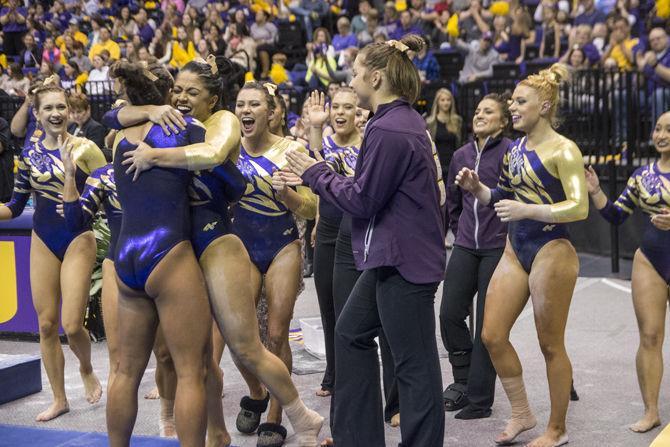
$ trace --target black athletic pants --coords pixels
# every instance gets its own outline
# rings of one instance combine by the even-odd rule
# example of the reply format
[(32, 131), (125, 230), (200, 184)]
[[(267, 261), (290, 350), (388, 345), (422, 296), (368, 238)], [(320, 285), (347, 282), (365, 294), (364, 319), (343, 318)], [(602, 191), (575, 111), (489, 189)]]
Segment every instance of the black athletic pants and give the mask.
[[(503, 249), (473, 250), (454, 245), (446, 270), (440, 313), (441, 336), (445, 347), (448, 352), (455, 382), (467, 385), (467, 394), (471, 407), (478, 409), (490, 409), (494, 400), (496, 374), (488, 353), (481, 340), (481, 334), (487, 288), (494, 271), (503, 253)], [(477, 298), (474, 341), (465, 321), (471, 311), (475, 293)]]

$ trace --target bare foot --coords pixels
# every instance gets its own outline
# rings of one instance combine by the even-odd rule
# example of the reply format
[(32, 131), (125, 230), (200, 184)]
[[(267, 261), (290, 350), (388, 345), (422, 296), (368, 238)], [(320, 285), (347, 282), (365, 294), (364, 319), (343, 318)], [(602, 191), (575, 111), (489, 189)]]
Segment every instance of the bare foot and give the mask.
[(566, 445), (569, 442), (567, 434), (564, 432), (558, 432), (554, 430), (548, 430), (541, 436), (533, 440), (533, 441), (526, 445), (526, 447), (558, 447)]
[(94, 372), (86, 374), (80, 372), (81, 377), (84, 385), (85, 391), (85, 396), (87, 401), (91, 404), (97, 403), (100, 399), (102, 395), (102, 387), (97, 377)]
[(176, 429), (176, 425), (173, 417), (172, 419), (159, 420), (159, 436), (167, 438), (176, 438), (177, 436)]
[(46, 410), (37, 415), (35, 420), (38, 422), (45, 422), (56, 418), (68, 412), (69, 412), (69, 406), (66, 400), (65, 402), (55, 402)]
[(320, 388), (320, 389), (316, 391), (316, 396), (322, 397), (326, 397), (331, 396), (332, 393), (330, 391), (323, 388)]
[(226, 432), (215, 434), (208, 434), (206, 442), (206, 447), (229, 447), (232, 441), (231, 437), (227, 431)]
[(334, 446), (334, 442), (333, 438), (327, 437), (329, 438), (324, 439), (320, 445), (322, 447)]
[(535, 427), (537, 422), (535, 416), (530, 414), (524, 418), (512, 419), (509, 420), (505, 429), (495, 440), (496, 444), (501, 445), (509, 445), (513, 443), (518, 435), (525, 431), (529, 430)]
[(390, 424), (392, 427), (399, 427), (400, 425), (400, 413), (396, 413), (391, 419)]
[(631, 425), (629, 427), (630, 430), (637, 433), (644, 433), (649, 431), (659, 426), (660, 424), (660, 420), (657, 412), (654, 414), (646, 414), (642, 419)]
[(160, 397), (159, 392), (157, 387), (154, 387), (153, 389), (144, 395), (144, 399), (152, 400), (159, 399)]

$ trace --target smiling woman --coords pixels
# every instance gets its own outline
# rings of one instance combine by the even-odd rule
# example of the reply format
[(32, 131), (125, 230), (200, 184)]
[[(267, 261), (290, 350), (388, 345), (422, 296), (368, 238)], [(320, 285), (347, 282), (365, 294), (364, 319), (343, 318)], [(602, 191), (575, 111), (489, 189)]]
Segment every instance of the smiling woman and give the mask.
[(0, 206), (0, 220), (11, 219), (21, 214), (31, 194), (35, 193), (35, 208), (30, 256), (30, 276), (35, 308), (38, 315), (42, 356), (54, 397), (53, 405), (36, 417), (37, 421), (48, 421), (70, 410), (64, 387), (64, 358), (58, 334), (59, 302), (62, 296), (62, 324), (73, 352), (78, 358), (87, 401), (94, 403), (100, 399), (102, 392), (100, 384), (92, 369), (89, 336), (83, 325), (83, 321), (88, 300), (91, 273), (95, 259), (95, 239), (89, 227), (75, 232), (70, 231), (57, 209), (64, 188), (63, 177), (64, 166), (59, 150), (66, 141), (72, 148), (77, 188), (81, 193), (88, 174), (105, 164), (104, 155), (94, 143), (86, 139), (72, 136), (67, 133), (68, 103), (64, 90), (45, 81), (45, 85), (34, 92), (35, 115), (44, 132), (44, 138), (25, 147), (19, 158), (19, 169), (12, 199), (7, 205)]
[(456, 176), (457, 185), (474, 195), (482, 205), (493, 205), (497, 215), (502, 222), (509, 222), (509, 237), (501, 260), (495, 270), (489, 287), (481, 337), (490, 355), (512, 407), (512, 416), (505, 429), (496, 439), (497, 444), (509, 444), (521, 433), (534, 427), (537, 423), (527, 400), (520, 361), (509, 339), (511, 328), (527, 302), (531, 289), (540, 346), (545, 357), (550, 392), (551, 412), (548, 425), (544, 434), (530, 443), (529, 447), (559, 446), (567, 443), (566, 413), (571, 391), (572, 369), (564, 344), (564, 332), (579, 265), (576, 253), (569, 240), (566, 223), (585, 219), (588, 213), (588, 201), (581, 153), (575, 144), (554, 130), (561, 86), (567, 80), (568, 70), (558, 63), (521, 81), (514, 91), (509, 109), (514, 129), (527, 135), (511, 143), (503, 161), (503, 169), (498, 186), (493, 189), (481, 182), (476, 170), (465, 167)]

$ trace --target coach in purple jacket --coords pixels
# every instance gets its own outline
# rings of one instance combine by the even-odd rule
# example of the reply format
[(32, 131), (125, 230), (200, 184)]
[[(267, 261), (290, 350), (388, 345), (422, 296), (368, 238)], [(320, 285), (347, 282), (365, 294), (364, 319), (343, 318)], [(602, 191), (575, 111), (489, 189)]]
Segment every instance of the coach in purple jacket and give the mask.
[[(496, 215), (495, 210), (491, 207), (481, 205), (472, 194), (463, 191), (454, 183), (456, 175), (464, 166), (477, 171), (480, 181), (491, 187), (496, 187), (502, 168), (502, 160), (511, 141), (502, 135), (511, 122), (506, 98), (494, 93), (484, 97), (479, 103), (473, 118), (474, 140), (456, 151), (450, 164), (447, 185), (447, 202), (449, 209), (450, 226), (456, 238), (446, 271), (440, 314), (441, 335), (451, 363), (454, 381), (444, 392), (445, 407), (447, 411), (462, 410), (454, 416), (458, 419), (473, 419), (490, 417), (494, 396), (496, 374), (488, 353), (481, 340), (481, 332), (487, 287), (494, 271), (502, 255), (506, 240), (507, 228)], [(477, 310), (474, 341), (465, 321), (472, 307)], [(478, 296), (476, 306), (472, 306), (475, 292)]]
[(444, 417), (441, 375), (435, 336), (434, 296), (445, 269), (444, 186), (438, 159), (422, 118), (411, 106), (419, 92), (420, 78), (406, 50), (418, 52), (424, 43), (418, 36), (408, 35), (403, 40), (369, 45), (361, 51), (354, 64), (354, 77), (351, 84), (359, 96), (360, 105), (373, 111), (375, 116), (368, 122), (353, 179), (338, 175), (326, 166), (296, 152), (287, 155), (291, 169), (323, 198), (352, 216), (352, 245), (357, 268), (363, 270), (336, 325), (335, 355), (336, 375), (333, 433), (335, 446), (352, 447), (385, 446), (377, 346), (374, 339), (383, 327), (394, 359), (400, 402), (402, 446), (442, 447), (444, 435)]

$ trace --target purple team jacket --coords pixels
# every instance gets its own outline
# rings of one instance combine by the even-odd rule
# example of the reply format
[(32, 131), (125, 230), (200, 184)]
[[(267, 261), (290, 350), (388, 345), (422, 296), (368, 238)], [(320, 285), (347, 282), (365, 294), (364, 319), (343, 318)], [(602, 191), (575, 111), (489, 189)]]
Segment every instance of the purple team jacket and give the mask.
[(464, 167), (477, 171), (481, 182), (491, 188), (496, 188), (502, 169), (503, 157), (512, 141), (507, 138), (498, 137), (486, 141), (484, 148), (480, 151), (475, 141), (471, 141), (456, 151), (449, 167), (447, 183), (447, 204), (449, 211), (449, 226), (456, 237), (454, 244), (469, 249), (491, 249), (504, 247), (506, 242), (507, 225), (501, 222), (492, 207), (481, 205), (473, 195), (464, 191), (454, 183), (456, 175)]
[(436, 283), (443, 279), (446, 261), (444, 211), (441, 202), (441, 181), (431, 141), (426, 131), (425, 121), (403, 98), (380, 106), (367, 126), (358, 158), (354, 177), (348, 178), (333, 172), (324, 162), (318, 163), (306, 171), (302, 178), (317, 194), (352, 217), (352, 247), (357, 268), (362, 271), (383, 266), (394, 266), (405, 280), (418, 284)]

